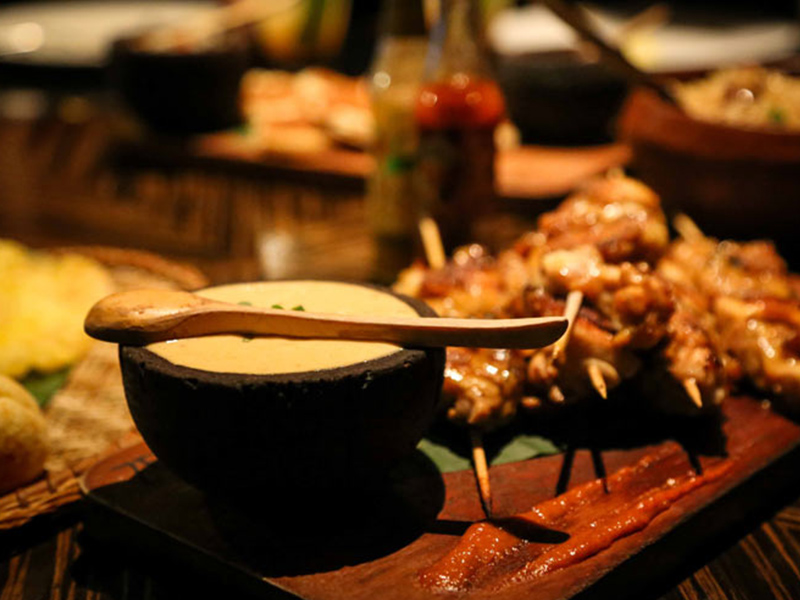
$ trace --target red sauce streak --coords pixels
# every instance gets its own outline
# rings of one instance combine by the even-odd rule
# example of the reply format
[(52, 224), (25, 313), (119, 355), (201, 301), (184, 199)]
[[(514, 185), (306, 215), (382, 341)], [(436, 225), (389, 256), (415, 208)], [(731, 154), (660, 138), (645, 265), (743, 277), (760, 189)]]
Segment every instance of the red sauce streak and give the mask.
[[(456, 546), (436, 563), (419, 575), (423, 587), (442, 592), (464, 592), (481, 587), (498, 588), (509, 584), (532, 580), (587, 559), (612, 545), (615, 541), (641, 530), (679, 499), (700, 487), (723, 476), (731, 467), (732, 461), (728, 460), (707, 469), (703, 475), (697, 475), (687, 467), (684, 459), (682, 465), (678, 465), (676, 452), (657, 452), (644, 458), (634, 465), (620, 470), (608, 478), (606, 482), (610, 492), (606, 493), (601, 480), (595, 480), (575, 488), (555, 498), (538, 504), (529, 512), (517, 515), (516, 519), (569, 534), (569, 539), (559, 544), (531, 542), (520, 538), (489, 522), (480, 522), (470, 527)], [(654, 487), (652, 478), (654, 471), (676, 474), (662, 476)]]

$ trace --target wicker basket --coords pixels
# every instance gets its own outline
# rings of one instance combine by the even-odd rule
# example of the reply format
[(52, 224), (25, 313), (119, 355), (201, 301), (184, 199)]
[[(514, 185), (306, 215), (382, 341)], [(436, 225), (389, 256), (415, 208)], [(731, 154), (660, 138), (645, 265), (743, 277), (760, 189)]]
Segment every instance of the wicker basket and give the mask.
[[(54, 396), (45, 411), (50, 449), (44, 473), (38, 480), (0, 497), (0, 530), (17, 527), (40, 515), (52, 512), (80, 498), (78, 478), (97, 460), (124, 447), (141, 442), (127, 409), (118, 364), (115, 345), (97, 342), (83, 359), (72, 369), (65, 385)], [(148, 287), (161, 287), (181, 289), (194, 289), (208, 285), (206, 278), (195, 268), (166, 260), (154, 254), (144, 252), (102, 247), (74, 247), (59, 249), (55, 252), (75, 252), (91, 257), (108, 267), (118, 290)]]

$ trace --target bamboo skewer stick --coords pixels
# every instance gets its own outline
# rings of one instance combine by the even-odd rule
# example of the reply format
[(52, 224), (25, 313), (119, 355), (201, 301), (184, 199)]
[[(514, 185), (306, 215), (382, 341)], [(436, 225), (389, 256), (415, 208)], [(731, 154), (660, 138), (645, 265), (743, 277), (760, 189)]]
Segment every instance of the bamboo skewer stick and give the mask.
[(491, 485), (489, 475), (489, 467), (487, 461), (484, 447), (482, 434), (480, 430), (473, 427), (470, 431), (470, 437), (472, 448), (473, 466), (476, 477), (481, 504), (486, 517), (491, 518), (493, 513)]
[(596, 477), (602, 481), (603, 490), (607, 494), (610, 492), (607, 484), (607, 475), (604, 463), (600, 449), (594, 446), (590, 446), (590, 453)]
[(689, 397), (695, 405), (699, 408), (703, 408), (702, 395), (700, 391), (695, 378), (692, 377), (682, 381), (682, 383)]
[(418, 226), (427, 260), (430, 267), (437, 270), (443, 268), (446, 263), (446, 256), (438, 226), (432, 218), (427, 216), (420, 219)]
[(567, 329), (563, 336), (553, 345), (553, 360), (564, 363), (565, 353), (572, 331), (576, 317), (580, 309), (583, 299), (583, 292), (575, 290), (568, 293), (565, 304), (564, 317), (568, 322)]
[(589, 361), (587, 365), (587, 372), (593, 386), (600, 396), (605, 400), (608, 396), (607, 385), (600, 366), (595, 361)]
[[(482, 508), (487, 519), (492, 517), (492, 496), (488, 465), (481, 430), (475, 427), (470, 427), (470, 438), (472, 453), (472, 462)], [(446, 263), (446, 257), (438, 225), (431, 217), (426, 216), (420, 219), (418, 226), (426, 258), (430, 267), (437, 270), (443, 268)]]
[(685, 214), (682, 213), (677, 215), (673, 220), (673, 226), (679, 235), (685, 240), (689, 242), (698, 242), (706, 239), (706, 236), (693, 220)]
[(559, 404), (564, 403), (566, 399), (564, 395), (562, 390), (554, 383), (549, 389), (548, 398), (553, 402)]
[[(680, 236), (688, 242), (700, 242), (706, 239), (705, 235), (702, 231), (692, 219), (683, 213), (676, 215), (673, 221), (673, 226)], [(703, 408), (702, 395), (695, 378), (687, 378), (681, 382), (687, 394), (693, 403), (699, 408)]]

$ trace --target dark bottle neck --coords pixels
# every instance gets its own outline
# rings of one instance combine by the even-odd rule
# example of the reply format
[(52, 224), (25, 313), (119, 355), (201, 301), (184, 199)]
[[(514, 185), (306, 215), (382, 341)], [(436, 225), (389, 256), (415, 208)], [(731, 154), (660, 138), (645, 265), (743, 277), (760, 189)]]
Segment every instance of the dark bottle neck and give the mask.
[(441, 0), (441, 16), (439, 25), (445, 27), (449, 30), (454, 30), (465, 33), (475, 40), (481, 39), (482, 26), (481, 11), (477, 0)]
[(384, 0), (380, 24), (380, 37), (403, 37), (426, 36), (427, 32), (423, 4), (423, 0)]

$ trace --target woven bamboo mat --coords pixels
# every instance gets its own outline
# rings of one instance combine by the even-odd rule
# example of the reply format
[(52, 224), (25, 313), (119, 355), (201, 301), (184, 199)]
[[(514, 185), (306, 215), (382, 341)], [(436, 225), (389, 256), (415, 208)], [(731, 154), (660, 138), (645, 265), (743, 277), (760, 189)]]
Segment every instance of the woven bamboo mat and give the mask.
[[(9, 529), (25, 524), (36, 516), (52, 512), (80, 498), (78, 478), (97, 460), (124, 447), (141, 441), (128, 411), (121, 382), (116, 345), (97, 342), (83, 359), (73, 367), (65, 384), (54, 396), (45, 411), (48, 428), (49, 455), (45, 465), (45, 472), (38, 480), (0, 497), (0, 530)], [(102, 247), (77, 247), (59, 250), (79, 253), (91, 256), (108, 267), (118, 290), (148, 287), (194, 289), (208, 285), (206, 278), (195, 268), (166, 260), (156, 255), (144, 252)]]

